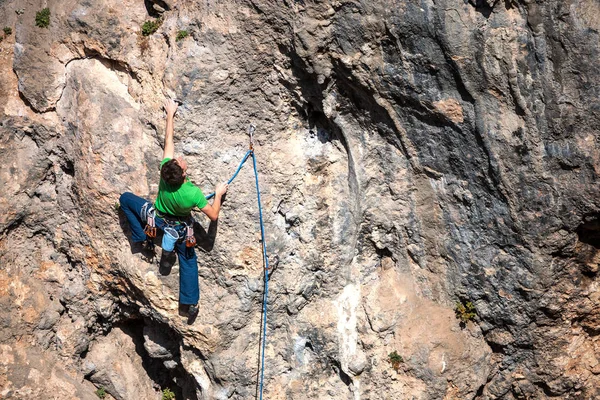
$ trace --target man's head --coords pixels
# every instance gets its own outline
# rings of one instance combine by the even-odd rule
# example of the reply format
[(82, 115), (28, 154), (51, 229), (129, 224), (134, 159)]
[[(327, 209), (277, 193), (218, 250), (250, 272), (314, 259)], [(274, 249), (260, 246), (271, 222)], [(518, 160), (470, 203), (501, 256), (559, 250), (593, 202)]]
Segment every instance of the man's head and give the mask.
[(187, 164), (184, 159), (180, 157), (176, 159), (171, 159), (164, 164), (161, 169), (161, 177), (169, 186), (173, 186), (177, 187), (184, 183), (187, 169)]

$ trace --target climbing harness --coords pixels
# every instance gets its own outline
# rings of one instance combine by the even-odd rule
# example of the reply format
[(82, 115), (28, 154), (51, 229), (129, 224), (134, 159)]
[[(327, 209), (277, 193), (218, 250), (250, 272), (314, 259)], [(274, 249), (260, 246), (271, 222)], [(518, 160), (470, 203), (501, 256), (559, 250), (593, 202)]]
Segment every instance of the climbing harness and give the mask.
[[(256, 159), (253, 146), (253, 137), (256, 127), (251, 124), (248, 129), (249, 139), (249, 149), (231, 178), (226, 182), (229, 184), (235, 179), (242, 167), (249, 157), (252, 157), (256, 188), (260, 226), (263, 257), (265, 267), (264, 272), (264, 281), (265, 289), (263, 295), (263, 323), (261, 335), (261, 352), (259, 394), (259, 399), (262, 400), (263, 396), (264, 380), (265, 349), (266, 343), (267, 319), (268, 286), (269, 274), (269, 261), (267, 251), (267, 247), (265, 235), (261, 201)], [(205, 197), (210, 200), (216, 193), (212, 193)]]
[(185, 236), (186, 248), (193, 248), (196, 244), (196, 240), (193, 227), (196, 220), (191, 216), (180, 217), (162, 213), (157, 210), (155, 215), (163, 221), (161, 229), (164, 231), (163, 240), (163, 250), (165, 245), (167, 251), (172, 251), (175, 245), (175, 243)]

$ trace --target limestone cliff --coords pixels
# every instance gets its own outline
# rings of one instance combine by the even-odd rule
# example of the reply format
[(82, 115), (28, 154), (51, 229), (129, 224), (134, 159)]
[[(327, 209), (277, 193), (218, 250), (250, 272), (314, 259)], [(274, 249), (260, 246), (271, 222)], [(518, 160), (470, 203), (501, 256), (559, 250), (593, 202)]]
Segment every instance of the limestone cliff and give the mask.
[[(599, 149), (600, 105), (599, 60), (600, 4), (595, 0), (351, 0), (204, 0), (0, 0), (0, 53), (0, 397), (10, 399), (95, 399), (97, 387), (117, 399), (161, 399), (161, 390), (171, 388), (179, 399), (247, 399), (256, 397), (264, 272), (252, 169), (246, 166), (232, 185), (217, 226), (198, 213), (201, 301), (199, 318), (189, 326), (178, 308), (178, 268), (160, 272), (157, 263), (131, 250), (127, 223), (115, 206), (124, 190), (152, 199), (156, 193), (164, 125), (163, 100), (169, 96), (182, 101), (175, 123), (177, 153), (188, 159), (192, 180), (206, 192), (231, 175), (247, 148), (246, 128), (251, 121), (257, 128), (255, 148), (261, 184), (268, 248), (274, 269), (270, 273), (264, 398), (269, 399), (591, 399), (600, 397), (598, 254), (600, 246)], [(473, 302), (477, 316), (463, 325), (454, 313), (457, 303)], [(49, 8), (49, 26), (36, 19), (36, 13)], [(394, 351), (404, 360), (396, 366), (389, 361)]]

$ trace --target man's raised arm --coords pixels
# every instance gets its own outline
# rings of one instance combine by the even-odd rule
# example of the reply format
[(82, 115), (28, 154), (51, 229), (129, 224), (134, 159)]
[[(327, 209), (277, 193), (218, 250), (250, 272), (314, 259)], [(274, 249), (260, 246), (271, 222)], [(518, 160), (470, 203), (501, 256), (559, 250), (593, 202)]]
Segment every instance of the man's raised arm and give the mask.
[(215, 189), (215, 195), (214, 200), (212, 205), (208, 204), (204, 207), (200, 209), (203, 213), (207, 215), (211, 221), (217, 221), (220, 212), (222, 201), (222, 196), (224, 196), (228, 189), (229, 185), (225, 182), (224, 182), (217, 185)]
[(167, 114), (166, 119), (166, 127), (164, 149), (163, 155), (163, 159), (168, 158), (174, 158), (174, 143), (173, 139), (174, 131), (174, 116), (177, 110), (177, 105), (175, 101), (169, 99), (165, 101), (164, 106), (165, 110)]

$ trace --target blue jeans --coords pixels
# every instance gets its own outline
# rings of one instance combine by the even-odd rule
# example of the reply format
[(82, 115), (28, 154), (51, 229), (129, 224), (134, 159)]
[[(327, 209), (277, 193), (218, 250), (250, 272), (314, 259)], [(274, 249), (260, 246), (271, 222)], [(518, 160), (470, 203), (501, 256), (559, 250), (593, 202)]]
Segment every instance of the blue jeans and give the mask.
[[(185, 229), (185, 225), (181, 224), (175, 225), (171, 224), (159, 217), (155, 217), (156, 228), (163, 230), (169, 226), (179, 232), (179, 238), (175, 244), (175, 250), (179, 259), (180, 273), (179, 284), (180, 282), (179, 302), (184, 305), (193, 304), (197, 304), (199, 299), (198, 266), (196, 253), (194, 247), (190, 248), (186, 246), (185, 238), (186, 234)], [(135, 243), (146, 241), (147, 237), (144, 231), (144, 227), (148, 221), (143, 219), (142, 212), (143, 207), (148, 203), (148, 207), (152, 204), (147, 200), (126, 191), (120, 197), (120, 206), (128, 221), (132, 232), (132, 241)]]

